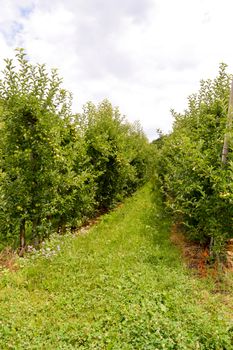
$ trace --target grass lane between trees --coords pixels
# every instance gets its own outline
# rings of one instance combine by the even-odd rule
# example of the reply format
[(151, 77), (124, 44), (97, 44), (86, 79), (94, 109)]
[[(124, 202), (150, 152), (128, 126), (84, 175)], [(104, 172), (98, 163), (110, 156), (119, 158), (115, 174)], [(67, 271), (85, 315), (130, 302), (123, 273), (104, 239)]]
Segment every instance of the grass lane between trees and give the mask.
[(154, 203), (148, 185), (126, 200), (122, 206), (110, 213), (103, 215), (99, 223), (93, 226), (86, 234), (52, 239), (41, 253), (21, 260), (23, 267), (16, 272), (3, 272), (0, 278), (0, 349), (112, 349), (132, 350), (167, 349), (233, 349), (232, 295), (213, 294), (214, 286), (211, 279), (199, 279), (193, 276), (183, 264), (178, 250), (169, 240), (170, 223), (159, 206)]

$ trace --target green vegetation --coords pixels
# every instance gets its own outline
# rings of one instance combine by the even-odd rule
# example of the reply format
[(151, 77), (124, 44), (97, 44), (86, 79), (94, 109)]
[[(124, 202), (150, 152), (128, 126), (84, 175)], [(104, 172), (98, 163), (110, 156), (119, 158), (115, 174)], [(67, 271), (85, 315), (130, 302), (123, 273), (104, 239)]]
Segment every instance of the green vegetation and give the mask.
[[(0, 349), (127, 349), (131, 350), (168, 349), (203, 349), (229, 350), (233, 348), (233, 321), (229, 306), (233, 300), (231, 276), (221, 275), (220, 289), (226, 294), (216, 294), (214, 281), (210, 279), (199, 280), (188, 272), (180, 258), (179, 250), (172, 245), (169, 238), (170, 223), (156, 189), (160, 188), (164, 202), (177, 221), (185, 226), (189, 237), (210, 246), (213, 258), (221, 256), (226, 240), (231, 236), (233, 212), (232, 171), (233, 167), (232, 146), (229, 142), (227, 162), (220, 162), (225, 132), (230, 140), (231, 133), (226, 128), (226, 118), (229, 95), (229, 77), (225, 71), (226, 65), (220, 65), (219, 76), (213, 81), (202, 82), (199, 94), (190, 97), (188, 109), (183, 116), (173, 112), (175, 119), (173, 132), (150, 145), (138, 123), (131, 125), (109, 101), (104, 100), (97, 106), (90, 102), (85, 105), (81, 114), (71, 113), (71, 94), (62, 88), (56, 69), (47, 74), (44, 64), (34, 66), (29, 63), (23, 50), (19, 49), (16, 55), (16, 67), (13, 60), (7, 59), (0, 85), (0, 249), (8, 245), (20, 248), (20, 255), (26, 254), (24, 258), (17, 257), (18, 270), (13, 272), (0, 268)], [(131, 194), (124, 204), (100, 218), (100, 222), (89, 230), (82, 228), (79, 235), (71, 235), (83, 224), (100, 213), (114, 208)], [(156, 166), (156, 186), (151, 190), (149, 186), (142, 187), (152, 175), (153, 162)]]
[(182, 263), (179, 252), (169, 241), (169, 221), (160, 207), (158, 197), (156, 208), (148, 186), (136, 193), (117, 209), (101, 218), (100, 222), (84, 234), (77, 236), (57, 236), (45, 245), (42, 251), (20, 260), (24, 267), (14, 273), (4, 272), (0, 280), (0, 349), (37, 349), (122, 349), (126, 350), (173, 349), (202, 349), (231, 350), (233, 345), (233, 328), (231, 311), (227, 303), (232, 295), (223, 296), (212, 293), (214, 286), (210, 280), (199, 280), (191, 276)]
[(163, 136), (155, 143), (157, 151), (157, 185), (161, 188), (167, 208), (173, 213), (174, 219), (184, 226), (188, 237), (209, 246), (212, 258), (220, 258), (224, 256), (224, 249), (227, 239), (232, 238), (233, 218), (233, 173), (232, 142), (229, 143), (228, 161), (224, 165), (221, 159), (225, 132), (232, 136), (232, 130), (227, 130), (227, 115), (231, 77), (226, 72), (226, 65), (221, 63), (218, 77), (213, 80), (202, 81), (200, 91), (196, 94), (190, 96), (188, 107), (183, 115), (172, 112), (175, 120), (173, 130), (170, 135)]
[(126, 196), (131, 194), (148, 179), (151, 155), (149, 142), (138, 124), (129, 124), (120, 114), (118, 108), (114, 108), (109, 101), (105, 100), (97, 106), (90, 102), (85, 105), (81, 114), (71, 114), (71, 94), (61, 87), (61, 80), (54, 69), (49, 75), (44, 65), (33, 65), (28, 62), (24, 50), (18, 49), (16, 56), (16, 62), (10, 59), (5, 60), (6, 64), (0, 84), (0, 249), (8, 244), (14, 247), (20, 246), (22, 255), (28, 242), (32, 242), (37, 245), (54, 231), (64, 232), (68, 227), (74, 229), (101, 210), (111, 208)]

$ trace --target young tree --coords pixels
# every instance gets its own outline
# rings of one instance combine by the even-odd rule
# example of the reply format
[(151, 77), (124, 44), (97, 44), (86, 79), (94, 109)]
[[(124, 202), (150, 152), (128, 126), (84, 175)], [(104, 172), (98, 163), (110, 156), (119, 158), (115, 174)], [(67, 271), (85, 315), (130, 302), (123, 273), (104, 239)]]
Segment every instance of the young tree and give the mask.
[(50, 76), (46, 71), (44, 65), (33, 65), (29, 63), (23, 50), (19, 49), (16, 54), (18, 69), (14, 66), (13, 60), (5, 59), (6, 64), (0, 84), (0, 98), (2, 102), (0, 135), (2, 156), (0, 167), (4, 175), (1, 184), (1, 191), (3, 198), (6, 220), (19, 229), (20, 248), (25, 249), (25, 233), (26, 227), (31, 227), (33, 235), (37, 235), (40, 228), (44, 230), (48, 222), (47, 218), (53, 213), (57, 187), (53, 185), (59, 172), (56, 165), (56, 158), (60, 153), (60, 134), (64, 124), (64, 119), (70, 115), (70, 95), (60, 87), (61, 81), (54, 69)]
[(226, 65), (221, 63), (218, 77), (213, 80), (202, 81), (199, 93), (191, 96), (190, 95), (188, 108), (183, 115), (172, 112), (175, 120), (172, 133), (163, 138), (159, 153), (158, 174), (167, 205), (177, 219), (183, 223), (187, 232), (191, 238), (210, 245), (211, 250), (216, 257), (221, 255), (227, 237), (231, 236), (233, 211), (232, 200), (233, 196), (232, 189), (232, 145), (229, 145), (228, 164), (223, 168), (221, 159), (226, 123), (231, 78), (226, 72)]
[[(149, 144), (139, 125), (130, 126), (121, 115), (118, 108), (113, 108), (109, 100), (105, 100), (96, 107), (91, 103), (85, 104), (83, 117), (85, 128), (84, 134), (87, 145), (87, 152), (90, 158), (96, 180), (97, 187), (96, 194), (96, 198), (99, 208), (109, 208), (128, 194), (132, 193), (143, 181), (147, 168), (148, 163), (143, 164), (144, 160), (149, 156), (145, 157)], [(142, 156), (144, 153), (144, 159)]]

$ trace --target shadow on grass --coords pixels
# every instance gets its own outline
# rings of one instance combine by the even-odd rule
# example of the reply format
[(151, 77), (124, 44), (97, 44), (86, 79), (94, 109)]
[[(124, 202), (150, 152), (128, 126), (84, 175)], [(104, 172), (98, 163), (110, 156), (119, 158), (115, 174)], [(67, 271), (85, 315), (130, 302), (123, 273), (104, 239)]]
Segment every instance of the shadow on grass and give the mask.
[(171, 229), (171, 218), (164, 205), (159, 191), (154, 191), (150, 190), (150, 195), (151, 205), (146, 215), (142, 218), (144, 221), (144, 227), (146, 227), (143, 234), (147, 238), (150, 243), (151, 247), (150, 251), (148, 251), (148, 255), (144, 262), (156, 267), (163, 265), (165, 267), (169, 267), (173, 268), (175, 266), (180, 265), (181, 261), (179, 257), (179, 251), (172, 243), (170, 239)]

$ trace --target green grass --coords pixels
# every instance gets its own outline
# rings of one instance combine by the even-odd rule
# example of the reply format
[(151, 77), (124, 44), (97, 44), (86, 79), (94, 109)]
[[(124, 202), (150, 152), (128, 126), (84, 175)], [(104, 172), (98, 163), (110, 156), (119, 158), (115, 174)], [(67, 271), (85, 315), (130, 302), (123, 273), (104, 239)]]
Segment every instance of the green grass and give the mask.
[[(230, 306), (224, 304), (222, 296), (212, 294), (213, 284), (210, 280), (199, 280), (190, 274), (184, 266), (177, 250), (169, 241), (169, 221), (159, 208), (154, 205), (151, 197), (149, 187), (145, 187), (130, 198), (125, 201), (124, 205), (111, 213), (104, 215), (99, 223), (91, 228), (87, 234), (74, 238), (70, 236), (60, 239), (61, 252), (50, 259), (40, 256), (26, 260), (23, 268), (14, 273), (5, 273), (0, 279), (0, 349), (120, 349), (124, 350), (175, 349), (233, 349), (233, 327)], [(58, 244), (55, 238), (51, 244)]]

